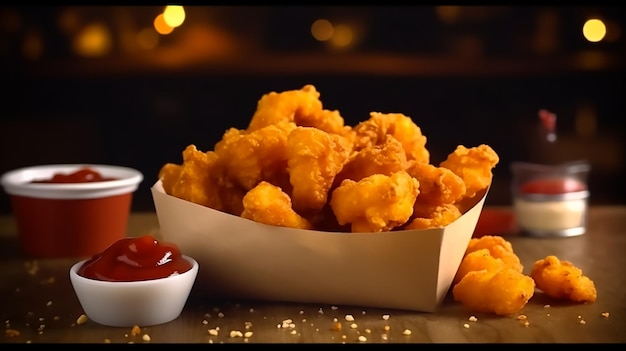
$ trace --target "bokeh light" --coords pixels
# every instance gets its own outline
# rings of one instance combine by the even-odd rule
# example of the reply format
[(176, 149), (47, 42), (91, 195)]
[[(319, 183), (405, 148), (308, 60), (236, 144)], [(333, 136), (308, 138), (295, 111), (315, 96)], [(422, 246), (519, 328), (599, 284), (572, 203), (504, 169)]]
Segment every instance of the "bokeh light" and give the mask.
[(319, 41), (326, 41), (330, 39), (333, 35), (334, 30), (332, 24), (329, 20), (323, 19), (318, 19), (312, 24), (311, 29), (311, 33), (314, 38)]
[(185, 12), (183, 6), (177, 5), (167, 5), (163, 13), (163, 18), (166, 24), (173, 28), (180, 26), (184, 22), (185, 18)]
[(604, 23), (599, 19), (589, 19), (584, 23), (582, 31), (584, 36), (588, 41), (593, 42), (599, 42), (605, 37), (606, 33), (606, 27)]
[(95, 57), (102, 56), (110, 52), (112, 45), (112, 40), (108, 28), (104, 25), (100, 23), (95, 23), (84, 27), (80, 33), (74, 38), (73, 45), (74, 52), (80, 56)]
[(165, 22), (164, 16), (161, 12), (155, 19), (153, 23), (155, 29), (159, 34), (164, 35), (170, 34), (174, 29), (175, 28), (169, 25)]
[(341, 24), (334, 27), (334, 33), (330, 39), (330, 43), (334, 46), (338, 48), (343, 48), (347, 47), (351, 45), (353, 41), (354, 35), (352, 28), (347, 25)]

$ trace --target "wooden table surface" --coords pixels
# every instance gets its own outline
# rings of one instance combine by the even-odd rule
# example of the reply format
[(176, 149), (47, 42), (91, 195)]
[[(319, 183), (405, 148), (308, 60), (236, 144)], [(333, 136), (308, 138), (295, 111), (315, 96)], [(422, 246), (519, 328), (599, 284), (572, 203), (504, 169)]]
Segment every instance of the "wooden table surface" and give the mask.
[[(540, 239), (517, 235), (506, 235), (524, 265), (524, 273), (528, 274), (533, 262), (548, 255), (554, 255), (572, 262), (596, 283), (598, 300), (591, 304), (558, 303), (537, 292), (519, 314), (504, 317), (471, 313), (449, 296), (437, 312), (427, 313), (347, 306), (249, 301), (223, 301), (209, 300), (192, 293), (181, 315), (174, 321), (161, 325), (144, 327), (135, 335), (130, 328), (106, 327), (91, 321), (77, 325), (77, 320), (83, 311), (72, 289), (68, 275), (69, 268), (78, 259), (34, 259), (23, 256), (20, 252), (13, 216), (0, 216), (0, 316), (5, 324), (5, 334), (0, 339), (4, 343), (305, 343), (597, 343), (621, 343), (626, 341), (626, 206), (591, 206), (587, 233), (579, 237)], [(128, 234), (132, 236), (149, 233), (158, 234), (158, 222), (155, 213), (133, 213), (130, 218)], [(334, 328), (337, 323), (341, 325), (341, 331)]]

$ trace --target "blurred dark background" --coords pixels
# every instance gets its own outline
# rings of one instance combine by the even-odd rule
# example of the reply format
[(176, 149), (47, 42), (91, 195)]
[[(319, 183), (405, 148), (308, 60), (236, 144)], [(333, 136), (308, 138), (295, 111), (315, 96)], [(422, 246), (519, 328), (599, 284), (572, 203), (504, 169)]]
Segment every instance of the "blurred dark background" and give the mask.
[[(432, 163), (438, 163), (459, 144), (474, 146), (486, 142), (500, 155), (487, 205), (509, 205), (510, 162), (517, 160), (556, 163), (587, 158), (592, 167), (589, 183), (592, 204), (626, 204), (625, 188), (624, 77), (626, 62), (626, 17), (623, 7), (413, 6), (340, 7), (318, 6), (184, 6), (184, 22), (160, 29), (164, 6), (10, 7), (0, 7), (0, 54), (2, 86), (0, 124), (0, 173), (22, 166), (53, 163), (99, 163), (125, 165), (141, 170), (145, 178), (134, 198), (133, 210), (154, 211), (149, 190), (164, 162), (182, 163), (182, 150), (190, 144), (209, 151), (228, 127), (246, 128), (262, 94), (302, 88), (304, 84), (315, 84), (326, 109), (337, 109), (351, 126), (368, 118), (371, 111), (404, 113), (413, 119), (427, 137)], [(549, 143), (541, 133), (537, 111), (546, 108), (557, 115), (557, 142)], [(0, 194), (0, 213), (10, 212), (8, 196)], [(599, 33), (592, 31), (592, 19), (600, 20)]]

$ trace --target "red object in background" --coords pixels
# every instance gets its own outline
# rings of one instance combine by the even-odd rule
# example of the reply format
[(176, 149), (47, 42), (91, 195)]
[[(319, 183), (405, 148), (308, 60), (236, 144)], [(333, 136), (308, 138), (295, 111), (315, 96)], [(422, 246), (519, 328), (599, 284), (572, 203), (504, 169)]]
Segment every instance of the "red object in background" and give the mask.
[(586, 185), (579, 180), (568, 178), (548, 178), (546, 179), (538, 179), (529, 181), (520, 186), (520, 192), (523, 194), (563, 194), (565, 193), (582, 191), (586, 189)]
[(98, 172), (89, 168), (82, 168), (74, 172), (68, 174), (62, 173), (55, 173), (52, 178), (43, 180), (34, 180), (30, 183), (80, 183), (95, 182), (115, 180), (118, 178), (104, 177)]
[(486, 235), (491, 235), (504, 236), (514, 234), (518, 232), (515, 216), (512, 210), (508, 209), (502, 209), (484, 208), (481, 213), (472, 237), (477, 238)]
[(123, 194), (100, 198), (78, 199), (57, 199), (39, 198), (15, 195), (11, 196), (11, 202), (19, 232), (20, 243), (25, 254), (32, 257), (46, 258), (88, 256), (101, 251), (118, 239), (125, 237), (132, 198), (132, 193)]
[(125, 238), (118, 240), (101, 253), (95, 255), (84, 263), (78, 270), (78, 274), (84, 277), (98, 280), (123, 282), (148, 280), (168, 277), (173, 274), (186, 272), (192, 268), (191, 262), (183, 258), (178, 246), (172, 243), (160, 242), (148, 234), (137, 238)]

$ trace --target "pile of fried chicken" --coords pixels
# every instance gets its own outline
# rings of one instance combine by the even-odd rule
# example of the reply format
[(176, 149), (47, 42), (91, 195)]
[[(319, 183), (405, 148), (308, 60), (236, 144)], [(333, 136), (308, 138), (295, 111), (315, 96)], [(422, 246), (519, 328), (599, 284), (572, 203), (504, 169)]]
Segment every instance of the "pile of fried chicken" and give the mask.
[(459, 146), (437, 165), (430, 164), (430, 154), (426, 146), (427, 139), (413, 119), (401, 113), (371, 112), (369, 118), (353, 127), (345, 124), (339, 111), (325, 109), (315, 86), (308, 84), (300, 89), (267, 93), (261, 97), (246, 129), (229, 128), (211, 151), (200, 151), (192, 143), (182, 152), (183, 164), (167, 163), (158, 172), (166, 194), (268, 225), (338, 232), (366, 233), (429, 228), (446, 226), (460, 217), (468, 200), (483, 194), (492, 182), (492, 170), (500, 159), (490, 146), (483, 144), (473, 147)]

